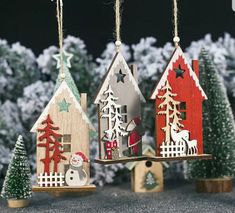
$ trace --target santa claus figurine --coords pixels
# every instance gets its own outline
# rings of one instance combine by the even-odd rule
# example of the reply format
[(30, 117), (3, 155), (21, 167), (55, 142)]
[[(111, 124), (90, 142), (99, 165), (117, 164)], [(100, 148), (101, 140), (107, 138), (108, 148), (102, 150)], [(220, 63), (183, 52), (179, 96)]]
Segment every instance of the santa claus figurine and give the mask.
[(144, 132), (141, 124), (141, 120), (139, 117), (135, 117), (137, 118), (132, 119), (128, 124), (125, 130), (129, 132), (128, 139), (128, 147), (130, 156), (137, 156), (142, 155), (142, 137), (144, 134)]
[(78, 153), (73, 154), (70, 159), (70, 167), (67, 171), (65, 175), (65, 180), (68, 186), (83, 186), (87, 184), (88, 176), (86, 172), (83, 168), (83, 162), (89, 162), (89, 161), (85, 155), (81, 152), (76, 152)]

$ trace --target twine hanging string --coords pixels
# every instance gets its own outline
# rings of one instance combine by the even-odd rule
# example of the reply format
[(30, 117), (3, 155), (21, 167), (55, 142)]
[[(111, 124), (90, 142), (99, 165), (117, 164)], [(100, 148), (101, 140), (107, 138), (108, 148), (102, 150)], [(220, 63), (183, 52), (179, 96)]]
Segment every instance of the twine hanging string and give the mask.
[(60, 56), (61, 64), (60, 75), (62, 81), (65, 77), (64, 69), (63, 56), (63, 0), (57, 0), (57, 14), (58, 30), (59, 44), (60, 52)]
[(177, 1), (179, 0), (173, 0), (173, 12), (174, 28), (174, 36), (173, 41), (175, 45), (176, 48), (179, 44), (180, 40), (178, 30), (178, 6)]
[(116, 41), (115, 43), (117, 52), (119, 52), (120, 51), (121, 43), (120, 29), (121, 29), (121, 4), (120, 0), (116, 0), (115, 5), (115, 17), (116, 27), (115, 31), (116, 37)]

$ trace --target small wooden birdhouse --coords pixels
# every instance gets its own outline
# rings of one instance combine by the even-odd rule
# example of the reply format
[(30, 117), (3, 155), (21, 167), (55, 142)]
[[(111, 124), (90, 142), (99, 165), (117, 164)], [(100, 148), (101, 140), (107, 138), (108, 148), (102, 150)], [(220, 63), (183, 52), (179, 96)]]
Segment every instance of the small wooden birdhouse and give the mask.
[(38, 119), (30, 131), (37, 134), (37, 156), (36, 163), (37, 171), (38, 187), (52, 188), (65, 187), (81, 187), (90, 185), (89, 141), (89, 131), (95, 131), (95, 129), (86, 115), (87, 105), (87, 97), (84, 93), (80, 96), (72, 78), (68, 70), (65, 70), (65, 79), (63, 80), (59, 79), (57, 83), (55, 93)]
[[(134, 162), (130, 162), (126, 164), (126, 166), (130, 171), (131, 169), (131, 181), (132, 191), (135, 192), (162, 192), (164, 188), (164, 184), (163, 167), (164, 166), (168, 167), (167, 163), (163, 162), (156, 162), (149, 160), (145, 160), (147, 161)], [(143, 148), (143, 154), (146, 156), (151, 157), (155, 156), (155, 152), (150, 145), (144, 145)]]
[(156, 155), (160, 157), (170, 157), (199, 156), (203, 154), (202, 116), (202, 102), (208, 98), (199, 84), (199, 73), (198, 60), (193, 60), (192, 65), (193, 69), (187, 61), (181, 48), (177, 46), (168, 64), (167, 65), (159, 82), (151, 95), (151, 99), (155, 100), (156, 112), (155, 110), (156, 119), (155, 123), (156, 133)]
[(106, 74), (103, 82), (99, 90), (94, 102), (97, 106), (98, 112), (99, 136), (100, 160), (109, 161), (116, 161), (131, 158), (137, 158), (142, 156), (142, 137), (144, 134), (141, 123), (141, 102), (146, 102), (138, 86), (137, 68), (134, 65), (130, 68), (127, 64), (121, 52), (117, 52)]

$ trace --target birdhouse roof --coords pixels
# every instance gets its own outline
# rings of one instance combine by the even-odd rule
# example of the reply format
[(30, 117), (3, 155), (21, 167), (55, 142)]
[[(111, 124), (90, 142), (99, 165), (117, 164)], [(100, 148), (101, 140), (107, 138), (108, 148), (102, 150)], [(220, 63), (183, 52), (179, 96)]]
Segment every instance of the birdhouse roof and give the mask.
[(48, 114), (50, 107), (53, 104), (55, 104), (55, 100), (57, 96), (58, 96), (65, 90), (67, 90), (68, 91), (71, 98), (73, 99), (75, 106), (77, 109), (81, 114), (82, 118), (88, 125), (91, 131), (96, 131), (94, 127), (91, 123), (85, 112), (83, 110), (80, 104), (80, 102), (74, 94), (71, 89), (68, 85), (66, 81), (64, 80), (63, 80), (55, 92), (53, 96), (38, 119), (34, 125), (31, 130), (31, 132), (36, 132), (38, 127), (44, 119), (45, 119)]
[(169, 71), (173, 69), (173, 63), (174, 63), (181, 57), (184, 59), (185, 63), (186, 64), (189, 71), (189, 74), (191, 78), (192, 78), (195, 83), (196, 88), (198, 88), (200, 92), (202, 97), (205, 99), (207, 99), (207, 97), (205, 93), (200, 85), (199, 80), (196, 74), (193, 70), (189, 63), (188, 63), (186, 58), (181, 48), (178, 46), (175, 50), (168, 64), (167, 65), (159, 82), (155, 88), (150, 98), (154, 100), (158, 94), (160, 89), (164, 86), (169, 74)]
[[(149, 152), (153, 155), (155, 155), (155, 150), (149, 145), (143, 145), (143, 147), (142, 151), (143, 155), (145, 155)], [(139, 164), (141, 162), (134, 161), (136, 162), (130, 162), (125, 165), (129, 170), (132, 170), (135, 166)], [(165, 166), (167, 167), (168, 165), (164, 162), (159, 162), (161, 163)]]
[(118, 52), (114, 57), (112, 62), (105, 76), (102, 84), (98, 91), (97, 95), (94, 102), (95, 104), (99, 104), (100, 99), (101, 99), (104, 92), (107, 88), (109, 84), (110, 78), (114, 73), (115, 67), (117, 67), (121, 62), (124, 66), (130, 81), (132, 84), (135, 90), (140, 97), (140, 100), (145, 103), (146, 101), (142, 93), (141, 92), (137, 82), (136, 81), (130, 69), (121, 52)]

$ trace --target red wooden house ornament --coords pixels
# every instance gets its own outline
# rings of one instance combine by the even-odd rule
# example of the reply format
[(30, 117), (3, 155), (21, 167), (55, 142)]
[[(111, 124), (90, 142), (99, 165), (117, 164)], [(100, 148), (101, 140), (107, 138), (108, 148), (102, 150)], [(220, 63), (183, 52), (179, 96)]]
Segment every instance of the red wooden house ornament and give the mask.
[(169, 158), (193, 156), (199, 156), (203, 154), (202, 116), (202, 102), (208, 98), (199, 84), (199, 73), (198, 60), (193, 60), (192, 65), (192, 69), (187, 61), (181, 48), (177, 46), (159, 82), (155, 88), (151, 96), (151, 100), (155, 100), (156, 112), (155, 128), (156, 134), (156, 153), (157, 157), (165, 157)]

